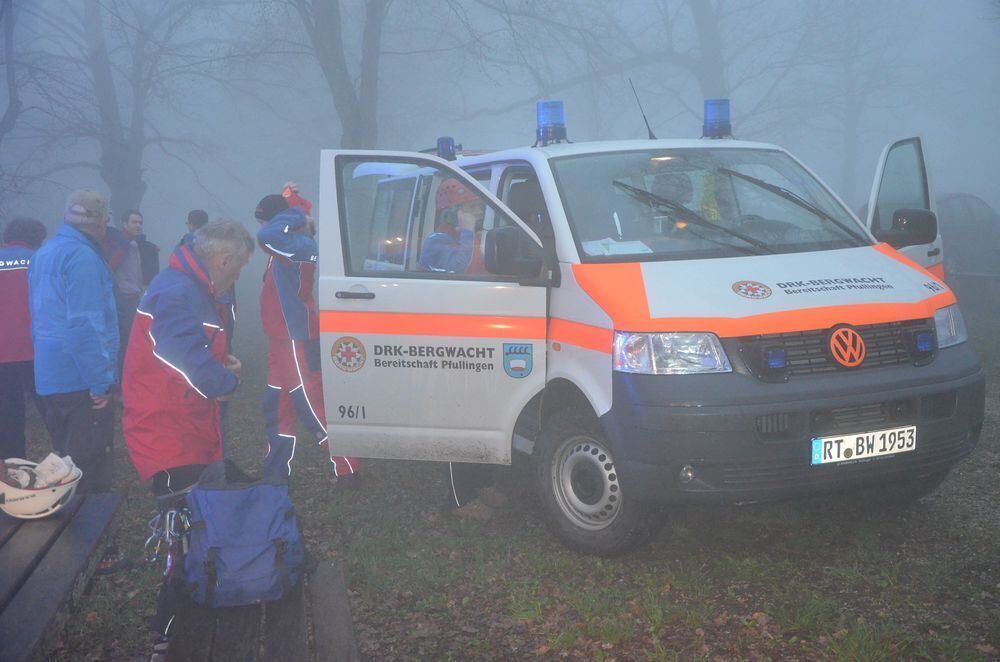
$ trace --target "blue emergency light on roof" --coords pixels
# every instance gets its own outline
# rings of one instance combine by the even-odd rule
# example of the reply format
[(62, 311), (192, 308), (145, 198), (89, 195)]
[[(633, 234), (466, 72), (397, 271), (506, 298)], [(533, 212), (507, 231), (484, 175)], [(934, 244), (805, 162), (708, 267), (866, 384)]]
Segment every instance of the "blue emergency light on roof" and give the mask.
[(705, 99), (704, 104), (704, 114), (703, 137), (708, 138), (716, 139), (720, 138), (731, 137), (732, 133), (730, 118), (730, 99), (720, 98)]
[(564, 109), (563, 102), (558, 100), (543, 100), (536, 103), (537, 120), (536, 144), (546, 145), (553, 142), (559, 142), (567, 140)]
[(447, 136), (442, 136), (437, 139), (437, 154), (440, 158), (451, 161), (456, 160), (456, 152), (462, 149), (462, 145), (456, 145), (453, 137)]

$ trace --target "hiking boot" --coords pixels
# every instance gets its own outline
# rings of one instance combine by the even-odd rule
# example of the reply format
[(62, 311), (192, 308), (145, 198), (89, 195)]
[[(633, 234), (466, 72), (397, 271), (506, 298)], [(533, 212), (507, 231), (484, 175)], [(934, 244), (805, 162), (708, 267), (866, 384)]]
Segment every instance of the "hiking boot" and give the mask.
[(160, 635), (153, 644), (150, 662), (166, 662), (168, 656), (169, 646), (169, 638), (165, 635)]

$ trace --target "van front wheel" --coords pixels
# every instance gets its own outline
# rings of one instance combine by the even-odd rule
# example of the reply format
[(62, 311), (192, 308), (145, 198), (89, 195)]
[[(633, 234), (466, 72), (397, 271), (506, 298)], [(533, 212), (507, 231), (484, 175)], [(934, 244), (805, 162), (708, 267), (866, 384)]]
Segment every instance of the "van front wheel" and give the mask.
[(622, 553), (644, 542), (653, 531), (655, 522), (646, 506), (628, 497), (619, 480), (612, 455), (593, 414), (587, 408), (571, 408), (556, 413), (543, 427), (535, 453), (534, 482), (547, 524), (555, 536), (572, 549), (602, 556), (610, 556)]

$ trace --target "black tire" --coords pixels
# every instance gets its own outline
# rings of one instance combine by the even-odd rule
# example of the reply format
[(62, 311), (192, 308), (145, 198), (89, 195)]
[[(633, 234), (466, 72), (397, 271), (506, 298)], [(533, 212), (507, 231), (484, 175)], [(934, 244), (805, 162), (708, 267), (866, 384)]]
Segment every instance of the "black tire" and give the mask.
[(624, 553), (645, 542), (656, 529), (659, 520), (648, 506), (628, 497), (618, 479), (611, 454), (598, 422), (588, 408), (574, 407), (557, 412), (544, 425), (533, 455), (533, 481), (548, 529), (570, 549), (600, 556), (612, 556)]

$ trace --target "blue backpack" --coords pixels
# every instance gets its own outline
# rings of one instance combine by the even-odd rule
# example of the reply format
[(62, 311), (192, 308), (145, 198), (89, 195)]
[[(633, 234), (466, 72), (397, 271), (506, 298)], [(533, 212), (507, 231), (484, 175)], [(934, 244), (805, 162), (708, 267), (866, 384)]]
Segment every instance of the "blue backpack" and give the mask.
[(207, 467), (196, 485), (187, 496), (187, 506), (191, 513), (190, 544), (184, 560), (185, 579), (193, 601), (212, 607), (238, 606), (279, 599), (299, 582), (304, 564), (304, 549), (286, 484), (251, 480), (231, 464), (219, 461)]

